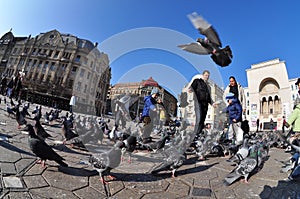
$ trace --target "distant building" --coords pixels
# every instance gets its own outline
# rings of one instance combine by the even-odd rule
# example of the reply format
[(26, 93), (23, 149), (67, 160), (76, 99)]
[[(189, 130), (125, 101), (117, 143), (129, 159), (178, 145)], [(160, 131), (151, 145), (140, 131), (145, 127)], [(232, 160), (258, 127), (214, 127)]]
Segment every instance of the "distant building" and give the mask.
[(294, 103), (295, 99), (300, 96), (297, 91), (298, 87), (294, 84), (298, 79), (289, 79), (286, 68), (285, 61), (280, 61), (277, 57), (277, 59), (267, 61), (251, 65), (251, 68), (246, 70), (247, 74), (248, 84), (248, 88), (245, 88), (246, 97), (247, 103), (247, 117), (250, 122), (250, 127), (252, 130), (256, 130), (256, 122), (258, 118), (262, 124), (264, 130), (269, 130), (271, 117), (274, 122), (277, 129), (281, 129), (282, 125), (282, 117), (288, 118), (292, 110)]
[[(128, 94), (135, 95), (139, 96), (139, 99), (135, 107), (132, 107), (133, 114), (136, 116), (138, 114), (142, 112), (144, 104), (144, 97), (150, 94), (153, 88), (158, 88), (160, 92), (160, 96), (162, 99), (165, 108), (167, 112), (168, 113), (174, 116), (176, 116), (177, 112), (177, 99), (168, 91), (159, 85), (159, 83), (155, 81), (151, 76), (148, 80), (143, 80), (140, 82), (118, 83), (112, 86), (111, 85), (109, 100), (112, 101), (121, 95)], [(113, 110), (113, 107), (111, 107), (110, 106), (109, 110)], [(113, 102), (112, 105), (113, 106)]]
[(1, 73), (10, 76), (20, 73), (24, 75), (23, 80), (23, 84), (25, 88), (23, 98), (50, 106), (58, 106), (61, 108), (68, 109), (69, 103), (71, 96), (76, 96), (76, 104), (75, 109), (80, 112), (95, 114), (99, 115), (104, 113), (106, 105), (106, 98), (111, 77), (111, 71), (108, 56), (98, 50), (97, 43), (94, 44), (87, 40), (68, 34), (63, 34), (55, 30), (40, 34), (35, 37), (14, 37), (11, 32), (4, 34), (0, 40), (0, 69)]

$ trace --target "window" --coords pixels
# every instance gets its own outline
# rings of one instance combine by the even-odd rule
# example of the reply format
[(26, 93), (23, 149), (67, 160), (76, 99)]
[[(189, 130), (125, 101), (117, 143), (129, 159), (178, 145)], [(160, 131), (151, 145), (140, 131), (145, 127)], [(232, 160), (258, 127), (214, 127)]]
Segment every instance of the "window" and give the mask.
[(41, 68), (42, 66), (42, 62), (44, 61), (39, 61), (38, 68)]
[(76, 90), (79, 91), (81, 90), (81, 82), (77, 82)]
[(74, 80), (69, 80), (68, 84), (68, 88), (72, 88), (73, 86)]
[(14, 48), (13, 53), (14, 55), (16, 53), (18, 49), (16, 48)]
[(55, 62), (51, 62), (50, 70), (52, 71), (55, 70)]
[(56, 51), (54, 57), (52, 58), (58, 58), (60, 51)]
[(86, 70), (82, 69), (80, 71), (80, 77), (83, 77), (85, 72), (85, 71)]
[(37, 60), (34, 60), (32, 66), (33, 67), (35, 67), (37, 62)]
[(36, 50), (38, 49), (34, 48), (32, 52), (32, 55), (35, 55), (36, 54)]
[(45, 72), (48, 66), (49, 62), (47, 60), (44, 65), (43, 70)]
[(249, 97), (249, 92), (247, 92), (247, 97)]
[(50, 50), (48, 54), (49, 57), (51, 57), (53, 53), (53, 50)]
[(90, 72), (88, 72), (87, 79), (91, 78), (90, 77)]
[(80, 55), (77, 55), (74, 61), (77, 62), (79, 62), (81, 57)]
[(84, 93), (86, 93), (87, 89), (87, 85), (85, 85), (84, 89)]
[(75, 67), (72, 67), (72, 73), (76, 73), (77, 69), (79, 68)]

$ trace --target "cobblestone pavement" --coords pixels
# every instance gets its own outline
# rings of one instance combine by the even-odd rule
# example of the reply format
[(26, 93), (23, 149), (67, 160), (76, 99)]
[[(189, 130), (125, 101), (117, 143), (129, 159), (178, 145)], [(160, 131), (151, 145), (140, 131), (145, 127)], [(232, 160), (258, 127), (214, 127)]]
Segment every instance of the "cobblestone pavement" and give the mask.
[[(32, 198), (36, 199), (43, 198), (86, 198), (90, 199), (95, 198), (137, 199), (174, 198), (215, 198), (219, 199), (230, 198), (300, 198), (300, 188), (299, 183), (283, 181), (288, 177), (288, 173), (280, 173), (281, 165), (278, 160), (285, 160), (289, 158), (289, 154), (285, 153), (283, 149), (271, 148), (270, 153), (270, 157), (259, 172), (250, 177), (248, 185), (242, 182), (237, 182), (230, 186), (223, 185), (224, 176), (230, 172), (234, 167), (227, 162), (225, 158), (217, 157), (213, 157), (203, 161), (198, 161), (196, 157), (190, 156), (186, 162), (177, 172), (177, 178), (171, 178), (171, 174), (166, 172), (159, 175), (154, 176), (148, 173), (157, 163), (152, 153), (148, 153), (141, 151), (133, 154), (131, 164), (124, 160), (119, 167), (111, 171), (118, 178), (104, 187), (100, 182), (98, 173), (93, 168), (88, 165), (82, 163), (88, 159), (88, 153), (83, 151), (73, 149), (63, 145), (56, 145), (55, 149), (61, 156), (65, 158), (69, 168), (59, 167), (55, 162), (47, 161), (47, 168), (42, 168), (40, 164), (35, 164), (36, 158), (31, 152), (28, 146), (26, 133), (17, 129), (17, 124), (14, 118), (8, 118), (3, 100), (0, 106), (0, 131), (1, 135), (0, 148), (0, 167), (1, 171), (0, 186), (0, 198)], [(52, 136), (54, 140), (62, 140), (59, 126), (45, 126)], [(9, 136), (9, 141), (3, 140)], [(31, 105), (31, 110), (36, 106)], [(28, 120), (30, 124), (33, 121)]]

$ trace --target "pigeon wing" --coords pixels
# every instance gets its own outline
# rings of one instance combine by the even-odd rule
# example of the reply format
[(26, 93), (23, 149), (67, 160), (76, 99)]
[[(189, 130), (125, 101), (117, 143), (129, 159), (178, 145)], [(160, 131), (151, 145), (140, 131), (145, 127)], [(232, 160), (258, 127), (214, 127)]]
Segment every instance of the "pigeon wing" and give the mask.
[(189, 13), (188, 17), (191, 22), (196, 29), (198, 29), (201, 34), (206, 36), (209, 41), (217, 45), (217, 46), (222, 47), (222, 45), (219, 37), (216, 31), (211, 24), (210, 24), (203, 18), (195, 12), (194, 12), (190, 14)]
[(198, 43), (192, 42), (194, 43), (186, 44), (178, 45), (178, 47), (188, 52), (189, 52), (202, 55), (206, 55), (210, 54), (208, 50), (201, 45), (201, 44), (197, 42)]

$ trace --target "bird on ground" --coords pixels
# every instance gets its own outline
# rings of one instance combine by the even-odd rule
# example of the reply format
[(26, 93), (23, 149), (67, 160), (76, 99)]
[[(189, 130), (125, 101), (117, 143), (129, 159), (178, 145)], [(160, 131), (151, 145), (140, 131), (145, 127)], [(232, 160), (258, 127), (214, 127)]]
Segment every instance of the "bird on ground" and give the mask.
[(21, 125), (26, 125), (27, 123), (26, 119), (24, 117), (20, 112), (19, 110), (19, 106), (16, 106), (16, 120), (18, 124), (18, 129), (22, 128), (21, 127)]
[(231, 51), (230, 46), (227, 45), (225, 48), (222, 48), (222, 44), (218, 35), (216, 31), (212, 25), (208, 23), (205, 19), (200, 16), (195, 12), (193, 13), (188, 15), (189, 20), (191, 21), (194, 26), (200, 33), (201, 34), (205, 36), (205, 38), (204, 39), (200, 38), (197, 39), (197, 42), (195, 42), (188, 44), (179, 45), (178, 47), (186, 51), (193, 53), (202, 55), (206, 55), (211, 54), (211, 57), (214, 62), (218, 65), (222, 67), (228, 66), (232, 61), (233, 56)]
[(142, 147), (142, 148), (146, 148), (149, 151), (153, 151), (155, 153), (159, 150), (164, 148), (165, 144), (166, 144), (166, 140), (169, 138), (169, 134), (165, 133), (165, 134), (163, 133), (161, 137), (158, 141), (150, 143), (145, 144), (141, 143), (140, 143)]
[(36, 121), (34, 128), (35, 131), (37, 136), (42, 140), (45, 140), (47, 138), (52, 137), (44, 128), (41, 124), (39, 120), (38, 119), (34, 120)]
[(249, 175), (253, 173), (257, 167), (258, 165), (258, 146), (255, 144), (251, 146), (249, 150), (249, 155), (239, 163), (235, 169), (225, 177), (224, 182), (224, 184), (228, 186), (230, 185), (242, 177), (244, 177), (244, 180), (247, 184)]
[(71, 140), (71, 139), (79, 136), (78, 134), (73, 131), (70, 127), (69, 123), (67, 119), (63, 117), (62, 132), (62, 134), (64, 138), (64, 143), (65, 145), (66, 141)]
[(6, 110), (8, 114), (8, 117), (11, 117), (11, 115), (14, 115), (15, 117), (16, 107), (11, 108), (8, 103), (7, 105), (6, 103)]
[(138, 134), (137, 131), (132, 133), (131, 132), (131, 136), (130, 134), (124, 141), (123, 139), (123, 142), (125, 146), (126, 147), (122, 148), (122, 156), (121, 160), (123, 161), (125, 159), (123, 158), (125, 153), (128, 152), (129, 154), (128, 164), (129, 163), (131, 163), (131, 156), (132, 152), (136, 149), (137, 143), (137, 138)]
[(172, 176), (172, 178), (176, 178), (175, 173), (177, 170), (177, 169), (181, 167), (186, 159), (186, 154), (182, 152), (181, 147), (182, 146), (174, 146), (172, 145), (164, 151), (165, 157), (162, 162), (152, 169), (151, 174), (155, 175), (162, 171), (167, 171), (171, 170)]
[(31, 116), (28, 111), (29, 107), (29, 102), (28, 104), (23, 106), (21, 113), (25, 119), (26, 116), (32, 117)]
[(244, 138), (243, 144), (238, 150), (235, 155), (228, 159), (228, 162), (234, 162), (238, 164), (244, 159), (248, 156), (249, 152), (248, 140), (249, 140), (248, 138)]
[(36, 156), (40, 158), (42, 167), (45, 167), (45, 164), (46, 160), (52, 160), (56, 162), (60, 165), (65, 167), (69, 167), (68, 166), (64, 161), (63, 163), (64, 158), (59, 155), (44, 141), (39, 138), (36, 134), (32, 125), (31, 124), (27, 124), (27, 129), (29, 133), (28, 142), (31, 150)]
[(101, 153), (94, 154), (90, 156), (89, 161), (89, 162), (95, 170), (96, 169), (99, 174), (101, 183), (105, 184), (109, 183), (104, 179), (104, 176), (106, 176), (111, 180), (117, 179), (115, 177), (111, 175), (111, 170), (119, 166), (119, 165), (121, 161), (121, 149), (125, 146), (123, 142), (121, 141), (117, 141), (115, 145), (109, 150), (105, 152)]

